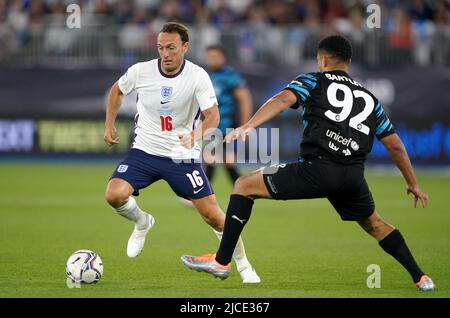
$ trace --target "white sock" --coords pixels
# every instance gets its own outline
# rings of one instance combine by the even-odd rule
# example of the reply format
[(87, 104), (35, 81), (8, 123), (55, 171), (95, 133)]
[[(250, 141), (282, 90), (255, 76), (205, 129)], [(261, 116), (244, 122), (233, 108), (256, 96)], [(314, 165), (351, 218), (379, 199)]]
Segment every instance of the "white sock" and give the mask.
[[(244, 245), (242, 240), (240, 236), (239, 238), (232, 256), (236, 263), (236, 264), (238, 271), (240, 271), (246, 268), (252, 268), (252, 267), (246, 256)], [(214, 229), (213, 230), (220, 242), (222, 240), (223, 232), (219, 232)]]
[(146, 213), (145, 213), (139, 208), (135, 199), (133, 196), (130, 196), (128, 201), (122, 206), (118, 208), (114, 208), (114, 209), (118, 214), (127, 219), (134, 222), (135, 223), (138, 230), (140, 230), (144, 229), (148, 226), (147, 221)]

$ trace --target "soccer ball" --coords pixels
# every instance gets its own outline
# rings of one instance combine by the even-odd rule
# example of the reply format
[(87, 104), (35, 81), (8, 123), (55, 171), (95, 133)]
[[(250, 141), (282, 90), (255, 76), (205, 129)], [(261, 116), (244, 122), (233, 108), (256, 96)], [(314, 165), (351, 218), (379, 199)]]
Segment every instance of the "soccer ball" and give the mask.
[(97, 283), (101, 279), (103, 272), (103, 264), (101, 259), (99, 255), (92, 251), (88, 250), (78, 250), (71, 255), (68, 259), (66, 265), (66, 272), (68, 276), (73, 282), (78, 283), (87, 283), (85, 284)]

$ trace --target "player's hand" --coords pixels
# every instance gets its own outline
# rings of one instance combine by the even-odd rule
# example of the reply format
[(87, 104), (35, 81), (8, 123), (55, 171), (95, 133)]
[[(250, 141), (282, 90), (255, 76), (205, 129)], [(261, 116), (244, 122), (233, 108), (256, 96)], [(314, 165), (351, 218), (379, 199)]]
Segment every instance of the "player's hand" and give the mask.
[(225, 143), (229, 143), (235, 140), (238, 140), (245, 141), (247, 136), (247, 135), (254, 129), (248, 126), (244, 125), (243, 125), (233, 130), (225, 136), (224, 141)]
[(190, 149), (194, 147), (195, 143), (193, 132), (185, 134), (179, 134), (178, 136), (181, 143), (183, 147)]
[(117, 134), (117, 130), (116, 130), (115, 126), (107, 126), (105, 129), (104, 136), (104, 140), (107, 145), (111, 146), (119, 143), (119, 138)]
[(421, 191), (421, 190), (418, 185), (413, 186), (409, 185), (408, 185), (406, 190), (406, 194), (408, 195), (412, 193), (414, 196), (414, 206), (416, 209), (418, 200), (420, 199), (422, 206), (425, 207), (428, 205), (429, 198), (427, 194)]

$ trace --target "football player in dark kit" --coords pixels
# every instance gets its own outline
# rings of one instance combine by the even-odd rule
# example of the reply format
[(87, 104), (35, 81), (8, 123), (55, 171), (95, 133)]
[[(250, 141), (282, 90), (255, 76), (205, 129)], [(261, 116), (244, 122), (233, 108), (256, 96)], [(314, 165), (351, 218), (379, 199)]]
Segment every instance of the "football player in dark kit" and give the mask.
[(421, 190), (416, 180), (410, 160), (402, 142), (396, 133), (381, 104), (372, 94), (348, 75), (348, 69), (351, 59), (351, 44), (343, 37), (336, 35), (325, 38), (319, 43), (317, 57), (320, 72), (303, 74), (299, 76), (289, 84), (279, 93), (268, 100), (246, 124), (234, 130), (225, 137), (225, 142), (230, 142), (236, 139), (244, 139), (249, 132), (288, 108), (303, 108), (304, 127), (299, 160), (295, 163), (280, 165), (275, 172), (268, 167), (239, 178), (235, 184), (228, 207), (223, 237), (217, 253), (195, 257), (187, 255), (182, 256), (182, 260), (189, 268), (206, 272), (223, 279), (229, 276), (231, 269), (230, 262), (235, 245), (239, 236), (250, 217), (254, 200), (260, 198), (283, 200), (327, 198), (343, 220), (357, 222), (367, 232), (377, 240), (382, 249), (392, 256), (408, 271), (419, 290), (432, 290), (436, 288), (431, 278), (422, 271), (414, 259), (400, 231), (384, 221), (375, 209), (375, 205), (364, 175), (364, 162), (373, 145), (374, 136), (381, 141), (402, 173), (407, 185), (405, 193), (414, 195), (414, 208), (419, 200), (424, 208), (428, 203), (428, 195)]

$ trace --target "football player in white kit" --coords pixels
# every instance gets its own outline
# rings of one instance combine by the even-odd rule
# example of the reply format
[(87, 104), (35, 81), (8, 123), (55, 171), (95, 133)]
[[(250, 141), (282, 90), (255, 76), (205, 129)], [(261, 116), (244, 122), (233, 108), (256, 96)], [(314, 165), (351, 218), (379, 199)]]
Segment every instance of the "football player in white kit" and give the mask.
[[(191, 200), (202, 217), (213, 229), (220, 241), (222, 235), (225, 218), (199, 161), (201, 149), (198, 143), (208, 129), (217, 127), (220, 119), (217, 102), (213, 86), (207, 72), (202, 68), (183, 58), (189, 47), (188, 29), (179, 23), (166, 23), (158, 35), (157, 46), (160, 58), (145, 62), (134, 64), (112, 87), (108, 96), (104, 140), (109, 146), (119, 143), (116, 129), (114, 125), (116, 116), (122, 102), (123, 97), (134, 90), (138, 93), (137, 110), (133, 144), (127, 155), (115, 170), (108, 183), (105, 195), (106, 200), (118, 214), (136, 223), (128, 242), (127, 255), (131, 258), (137, 257), (143, 249), (147, 234), (155, 222), (153, 216), (141, 210), (132, 195), (139, 195), (139, 189), (145, 188), (157, 180), (164, 179), (178, 196)], [(259, 283), (260, 279), (246, 257), (244, 246), (240, 239), (233, 255), (239, 272), (244, 283)], [(202, 113), (203, 120), (195, 127), (194, 123)]]

